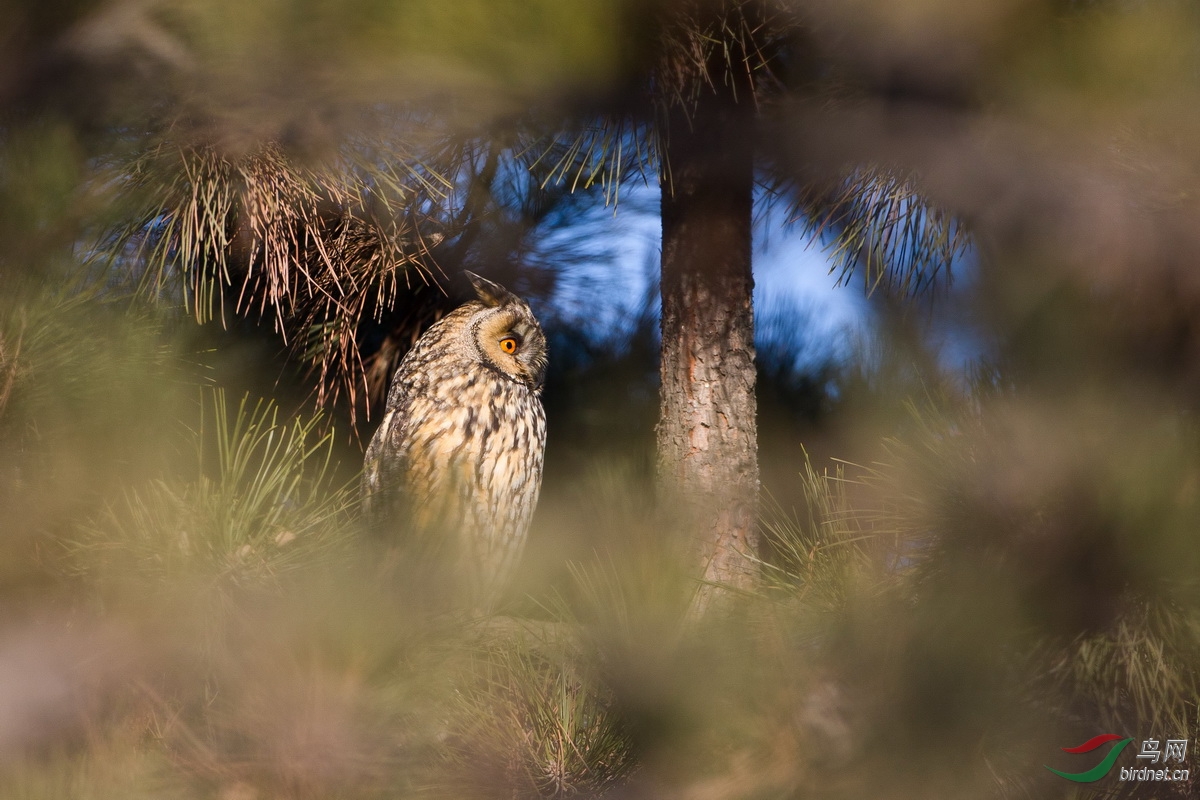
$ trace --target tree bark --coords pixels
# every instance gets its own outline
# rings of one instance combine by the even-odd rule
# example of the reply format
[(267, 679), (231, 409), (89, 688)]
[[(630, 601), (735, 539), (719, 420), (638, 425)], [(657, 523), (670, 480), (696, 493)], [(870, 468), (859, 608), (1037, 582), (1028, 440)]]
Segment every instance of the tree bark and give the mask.
[[(662, 289), (661, 416), (657, 429), (659, 488), (686, 514), (705, 581), (745, 588), (755, 581), (758, 541), (755, 527), (758, 480), (751, 257), (751, 220), (753, 188), (752, 100), (747, 86), (738, 91), (733, 83), (704, 88), (692, 109), (673, 111), (668, 123), (662, 185)], [(711, 591), (701, 591), (700, 605), (707, 604)]]

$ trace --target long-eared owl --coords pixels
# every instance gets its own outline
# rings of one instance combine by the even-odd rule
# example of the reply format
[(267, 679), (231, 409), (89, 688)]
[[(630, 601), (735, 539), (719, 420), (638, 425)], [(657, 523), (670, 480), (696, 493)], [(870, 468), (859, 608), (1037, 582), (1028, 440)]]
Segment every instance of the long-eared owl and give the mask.
[(503, 286), (467, 272), (478, 299), (467, 302), (429, 328), (402, 360), (393, 376), (383, 419), (366, 452), (362, 488), (365, 513), (377, 528), (393, 529), (411, 544), (436, 552), (443, 564), (448, 564), (476, 606), (489, 606), (508, 583), (521, 554), (540, 489), (546, 433), (545, 415), (540, 397), (547, 364), (546, 336), (526, 303)]

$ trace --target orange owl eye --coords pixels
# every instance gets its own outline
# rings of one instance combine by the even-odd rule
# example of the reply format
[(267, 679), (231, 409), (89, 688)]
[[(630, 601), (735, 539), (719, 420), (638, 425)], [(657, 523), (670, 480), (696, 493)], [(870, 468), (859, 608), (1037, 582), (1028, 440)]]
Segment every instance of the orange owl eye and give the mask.
[(516, 338), (510, 336), (501, 339), (499, 343), (502, 350), (506, 353), (510, 354), (515, 353), (518, 348), (518, 342)]

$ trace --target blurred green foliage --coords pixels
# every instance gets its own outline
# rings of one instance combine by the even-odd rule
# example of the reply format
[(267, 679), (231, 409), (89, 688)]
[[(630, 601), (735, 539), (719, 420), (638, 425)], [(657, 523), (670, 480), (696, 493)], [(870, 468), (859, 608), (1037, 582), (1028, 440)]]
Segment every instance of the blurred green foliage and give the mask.
[[(0, 798), (519, 797), (1192, 797), (1196, 785), (1104, 782), (1078, 788), (1042, 768), (1083, 769), (1059, 749), (1111, 730), (1135, 740), (1185, 738), (1200, 739), (1200, 430), (1200, 294), (1196, 278), (1198, 19), (1191, 3), (1008, 0), (762, 4), (772, 78), (758, 105), (764, 184), (870, 286), (876, 330), (842, 363), (795, 367), (806, 346), (801, 314), (781, 314), (759, 330), (765, 539), (759, 587), (698, 620), (688, 612), (694, 588), (677, 550), (676, 514), (652, 501), (650, 441), (655, 409), (653, 316), (598, 342), (556, 323), (547, 488), (520, 581), (501, 617), (484, 621), (445, 615), (389, 547), (358, 530), (353, 483), (361, 455), (345, 403), (317, 414), (304, 396), (333, 373), (380, 386), (413, 333), (453, 301), (433, 288), (438, 271), (494, 260), (535, 297), (554, 297), (554, 271), (526, 268), (531, 229), (587, 238), (579, 209), (612, 198), (619, 180), (654, 173), (653, 100), (647, 69), (664, 29), (687, 28), (691, 5), (663, 3), (119, 2), (0, 3)], [(949, 370), (932, 347), (925, 302), (954, 309), (984, 347), (972, 370)], [(947, 253), (969, 280), (947, 293), (939, 282)], [(229, 326), (223, 332), (190, 318), (200, 303)], [(712, 32), (675, 41), (683, 64)]]

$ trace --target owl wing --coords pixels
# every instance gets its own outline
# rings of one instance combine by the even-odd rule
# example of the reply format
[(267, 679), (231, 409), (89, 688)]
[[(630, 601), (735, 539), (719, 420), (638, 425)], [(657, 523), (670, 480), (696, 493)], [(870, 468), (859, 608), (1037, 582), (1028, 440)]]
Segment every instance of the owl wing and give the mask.
[(395, 411), (389, 411), (374, 434), (365, 453), (363, 473), (361, 478), (360, 491), (363, 513), (371, 520), (381, 513), (385, 482), (385, 473), (389, 473), (385, 459), (386, 443), (392, 439), (392, 427), (396, 419)]
[(473, 481), (473, 466), (463, 451), (461, 440), (453, 434), (451, 420), (439, 399), (423, 391), (398, 395), (396, 406), (387, 413), (366, 451), (361, 487), (364, 512), (376, 527), (391, 532), (422, 534), (439, 530), (453, 530), (463, 524), (462, 514), (469, 509), (468, 498)]
[(408, 481), (413, 401), (423, 391), (421, 370), (414, 368), (414, 360), (418, 354), (415, 347), (402, 361), (396, 372), (387, 400), (385, 416), (373, 436), (364, 456), (364, 466), (360, 486), (362, 509), (365, 516), (376, 528), (390, 523), (398, 514), (403, 514), (404, 498)]

